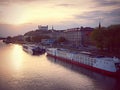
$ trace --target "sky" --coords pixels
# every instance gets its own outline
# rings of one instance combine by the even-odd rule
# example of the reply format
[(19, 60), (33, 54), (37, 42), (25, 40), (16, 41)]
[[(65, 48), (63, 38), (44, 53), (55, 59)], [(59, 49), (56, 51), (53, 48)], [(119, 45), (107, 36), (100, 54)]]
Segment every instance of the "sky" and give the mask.
[(55, 29), (59, 29), (59, 30), (71, 28), (84, 26), (85, 27), (97, 27), (100, 21), (103, 26), (108, 26), (112, 24), (120, 24), (120, 0), (0, 0), (0, 36), (13, 36), (21, 34), (23, 34), (26, 32), (37, 29), (37, 26), (40, 25), (48, 25), (50, 30), (51, 26), (53, 25)]

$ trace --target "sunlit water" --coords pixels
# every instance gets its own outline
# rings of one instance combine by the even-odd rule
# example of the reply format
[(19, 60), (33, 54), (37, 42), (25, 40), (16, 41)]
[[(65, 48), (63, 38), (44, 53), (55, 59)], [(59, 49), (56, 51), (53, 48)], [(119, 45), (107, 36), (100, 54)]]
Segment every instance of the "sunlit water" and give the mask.
[(9, 44), (7, 45), (3, 43), (0, 40), (0, 90), (120, 90), (119, 86), (120, 82), (120, 81), (114, 78), (109, 77), (90, 71), (83, 68), (78, 67), (74, 65), (65, 63), (65, 62), (60, 61), (53, 58), (48, 57), (45, 55), (33, 56), (23, 51), (22, 46), (13, 44)]

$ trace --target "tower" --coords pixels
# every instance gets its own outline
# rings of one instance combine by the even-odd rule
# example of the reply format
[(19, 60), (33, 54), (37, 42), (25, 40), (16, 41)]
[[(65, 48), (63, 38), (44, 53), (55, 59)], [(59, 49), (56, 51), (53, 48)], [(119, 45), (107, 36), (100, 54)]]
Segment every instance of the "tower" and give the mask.
[(54, 30), (54, 27), (52, 25), (52, 30)]
[(99, 29), (101, 29), (101, 23), (99, 21)]

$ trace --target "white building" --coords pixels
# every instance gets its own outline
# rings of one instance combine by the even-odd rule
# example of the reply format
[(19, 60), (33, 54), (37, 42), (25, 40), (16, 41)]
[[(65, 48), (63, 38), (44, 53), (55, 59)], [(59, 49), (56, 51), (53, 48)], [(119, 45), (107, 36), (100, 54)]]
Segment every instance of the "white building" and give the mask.
[(38, 29), (41, 30), (48, 30), (48, 25), (46, 26), (38, 25)]

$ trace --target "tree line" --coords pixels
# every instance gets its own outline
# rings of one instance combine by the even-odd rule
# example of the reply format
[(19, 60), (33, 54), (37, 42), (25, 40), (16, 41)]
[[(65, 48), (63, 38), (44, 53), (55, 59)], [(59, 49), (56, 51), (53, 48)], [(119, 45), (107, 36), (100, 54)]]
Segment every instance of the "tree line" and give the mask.
[(95, 28), (91, 35), (91, 37), (93, 41), (94, 44), (101, 50), (105, 50), (109, 52), (115, 52), (120, 53), (120, 24), (116, 25), (112, 25), (107, 27)]

